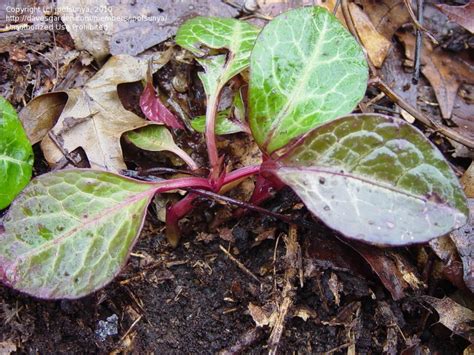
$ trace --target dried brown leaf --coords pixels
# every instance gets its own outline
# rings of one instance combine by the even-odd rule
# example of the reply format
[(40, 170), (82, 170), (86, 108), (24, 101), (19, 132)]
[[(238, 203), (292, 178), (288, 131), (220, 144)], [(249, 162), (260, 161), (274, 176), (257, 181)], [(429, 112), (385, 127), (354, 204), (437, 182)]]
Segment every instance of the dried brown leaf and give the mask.
[(266, 305), (266, 308), (262, 307), (249, 303), (248, 308), (249, 312), (257, 327), (261, 327), (266, 326), (273, 327), (276, 321), (277, 313), (275, 309), (269, 309), (270, 304)]
[(371, 21), (367, 14), (363, 11), (354, 3), (350, 3), (349, 6), (350, 13), (359, 37), (371, 61), (377, 68), (381, 67), (386, 57), (391, 45), (391, 42), (378, 32)]
[(474, 33), (474, 1), (471, 0), (470, 2), (462, 6), (453, 6), (445, 4), (436, 5), (443, 13), (447, 15), (450, 20), (455, 22), (462, 26), (472, 33)]
[[(58, 7), (61, 11), (60, 15), (77, 48), (89, 51), (98, 61), (102, 61), (109, 53), (114, 55), (123, 54), (136, 55), (153, 46), (166, 40), (174, 35), (177, 29), (186, 19), (200, 15), (207, 16), (233, 17), (238, 14), (238, 10), (219, 0), (195, 0), (191, 2), (185, 1), (169, 1), (165, 0), (132, 2), (128, 1), (111, 2), (106, 0), (58, 0)], [(71, 12), (71, 8), (82, 9)]]
[(374, 247), (370, 247), (365, 244), (352, 241), (350, 243), (351, 247), (363, 257), (377, 275), (382, 283), (389, 292), (394, 300), (398, 300), (405, 297), (407, 291), (412, 290), (417, 290), (424, 286), (417, 274), (416, 270), (405, 257), (393, 251)]
[(339, 281), (337, 276), (335, 273), (331, 273), (331, 275), (328, 281), (329, 288), (334, 297), (335, 303), (338, 307), (340, 303), (340, 293), (342, 292), (343, 288), (343, 284)]
[(461, 178), (460, 180), (464, 188), (464, 191), (466, 195), (466, 197), (470, 198), (474, 198), (474, 162), (471, 162), (470, 166), (469, 167), (465, 172)]
[(410, 16), (402, 0), (362, 0), (361, 2), (364, 11), (370, 18), (377, 31), (390, 41), (397, 30), (404, 24), (410, 21)]
[(457, 230), (451, 233), (451, 238), (456, 245), (458, 252), (463, 264), (464, 281), (467, 287), (474, 293), (474, 199), (469, 197), (468, 201), (470, 212), (470, 222), (464, 226)]
[(454, 285), (459, 288), (463, 289), (465, 286), (463, 278), (463, 270), (462, 263), (457, 250), (456, 245), (453, 241), (449, 236), (442, 236), (444, 237), (437, 238), (430, 241), (429, 244), (432, 249), (439, 258), (440, 260), (440, 271), (443, 277), (450, 281)]
[(61, 145), (61, 150), (50, 137), (46, 135), (41, 144), (45, 157), (50, 165), (55, 166), (63, 156), (63, 152), (71, 152), (81, 146), (85, 151), (91, 167), (111, 171), (117, 171), (127, 167), (123, 161), (120, 138), (124, 132), (148, 125), (148, 121), (125, 109), (122, 105), (117, 92), (117, 84), (139, 81), (146, 77), (148, 65), (147, 58), (142, 59), (124, 55), (120, 55), (110, 58), (98, 73), (86, 83), (83, 89), (73, 89), (66, 91), (68, 100), (56, 124), (50, 132), (56, 137), (56, 141)]
[[(427, 78), (434, 90), (441, 112), (443, 118), (447, 119), (451, 117), (457, 93), (459, 88), (462, 83), (474, 83), (474, 71), (472, 68), (472, 64), (458, 55), (454, 56), (448, 53), (441, 48), (433, 48), (429, 42), (425, 41), (423, 44), (422, 59), (422, 73)], [(408, 59), (414, 60), (415, 37), (406, 31), (397, 35), (405, 47), (405, 54)]]
[(458, 304), (448, 297), (441, 299), (429, 296), (422, 296), (423, 300), (435, 309), (439, 316), (439, 322), (441, 323), (456, 334), (463, 337), (471, 342), (474, 342), (474, 329), (472, 325), (474, 324), (474, 312), (471, 310)]
[(64, 92), (55, 92), (42, 95), (35, 98), (26, 105), (19, 113), (19, 117), (31, 143), (35, 144), (42, 140), (48, 132), (55, 124), (64, 108), (68, 98), (67, 94)]

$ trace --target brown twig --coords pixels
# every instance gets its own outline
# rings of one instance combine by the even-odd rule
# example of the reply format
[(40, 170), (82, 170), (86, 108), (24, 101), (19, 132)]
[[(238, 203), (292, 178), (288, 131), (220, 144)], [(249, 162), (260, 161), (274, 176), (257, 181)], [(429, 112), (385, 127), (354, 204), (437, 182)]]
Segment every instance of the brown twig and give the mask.
[(126, 332), (121, 338), (119, 342), (121, 342), (129, 335), (132, 330), (141, 319), (144, 316), (140, 315), (139, 315), (135, 321), (132, 324)]
[(243, 264), (237, 259), (228, 251), (221, 245), (219, 245), (220, 249), (225, 253), (228, 258), (232, 261), (245, 273), (260, 284), (262, 283), (258, 277), (253, 273)]
[(48, 134), (49, 137), (67, 160), (75, 167), (78, 167), (79, 162), (81, 161), (76, 161), (75, 157), (69, 152), (63, 146), (56, 135), (51, 131), (49, 131)]
[(403, 0), (405, 6), (415, 27), (417, 31), (424, 32), (430, 39), (433, 43), (433, 44), (438, 45), (439, 43), (436, 39), (422, 24), (422, 20), (420, 20), (420, 15), (419, 17), (420, 12), (419, 7), (420, 9), (420, 2), (422, 7), (423, 5), (423, 1), (417, 1), (417, 6), (418, 18), (414, 13), (412, 7), (411, 9), (410, 1), (408, 0)]
[(281, 295), (281, 301), (278, 306), (277, 316), (272, 331), (268, 340), (269, 354), (273, 355), (277, 353), (278, 347), (284, 328), (285, 321), (290, 310), (293, 305), (293, 303), (295, 292), (295, 288), (294, 284), (297, 276), (297, 266), (299, 257), (301, 250), (300, 246), (297, 240), (297, 229), (296, 225), (292, 224), (289, 227), (288, 236), (284, 236), (284, 240), (286, 248), (286, 254), (285, 256), (286, 266), (284, 278), (285, 282)]
[(416, 109), (408, 103), (395, 92), (384, 82), (380, 78), (376, 78), (371, 82), (375, 85), (383, 92), (396, 104), (406, 111), (418, 120), (427, 126), (433, 129), (439, 133), (455, 141), (464, 145), (469, 148), (474, 149), (474, 142), (464, 137), (454, 130), (448, 127), (439, 124), (433, 121), (427, 116), (422, 113)]
[[(379, 77), (378, 72), (364, 49), (364, 53), (368, 64), (371, 75), (371, 79), (369, 80), (369, 84), (376, 85), (388, 97), (396, 104), (405, 110), (422, 123), (449, 138), (464, 145), (469, 148), (474, 149), (474, 142), (464, 137), (451, 128), (438, 124), (409, 104), (395, 92)], [(353, 35), (361, 46), (363, 48), (364, 48), (353, 22), (348, 6), (348, 0), (342, 0), (341, 5), (343, 15), (349, 30)]]
[(333, 11), (333, 15), (336, 16), (336, 14), (340, 5), (341, 1), (342, 0), (337, 0), (335, 5), (334, 6)]
[[(422, 32), (419, 27), (416, 27), (416, 37), (415, 48), (414, 69), (413, 78), (412, 80), (414, 84), (418, 83), (420, 76), (421, 59), (422, 53), (422, 45), (423, 47), (422, 38)], [(419, 23), (422, 24), (423, 20), (423, 0), (417, 0), (417, 15)], [(410, 8), (411, 10), (411, 6), (407, 6)], [(407, 5), (407, 3), (404, 4)]]

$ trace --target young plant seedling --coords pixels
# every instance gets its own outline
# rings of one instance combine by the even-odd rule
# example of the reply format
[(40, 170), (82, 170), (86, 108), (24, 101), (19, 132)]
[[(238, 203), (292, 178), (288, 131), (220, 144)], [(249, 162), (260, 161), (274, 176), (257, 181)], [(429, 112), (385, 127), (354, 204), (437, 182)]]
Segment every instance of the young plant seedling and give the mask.
[[(368, 72), (362, 49), (335, 17), (319, 6), (292, 10), (275, 18), (259, 33), (259, 29), (234, 19), (196, 18), (188, 21), (179, 29), (176, 39), (178, 44), (196, 54), (205, 72), (200, 74), (207, 96), (205, 135), (209, 154), (210, 174), (206, 177), (195, 176), (152, 182), (137, 181), (105, 171), (75, 169), (48, 173), (35, 178), (12, 204), (4, 220), (4, 231), (0, 237), (0, 276), (4, 283), (29, 294), (43, 298), (78, 298), (97, 290), (112, 280), (124, 264), (140, 232), (148, 205), (155, 194), (181, 188), (203, 189), (218, 193), (244, 177), (257, 174), (263, 178), (290, 186), (300, 197), (309, 210), (329, 226), (349, 237), (375, 244), (398, 245), (425, 242), (466, 224), (468, 210), (465, 197), (455, 175), (441, 154), (416, 128), (401, 120), (377, 114), (348, 115), (365, 94)], [(217, 151), (215, 132), (219, 93), (231, 78), (247, 68), (250, 62), (248, 118), (252, 135), (266, 157), (261, 166), (250, 166), (226, 173)], [(194, 169), (193, 163), (164, 135), (165, 144), (157, 144), (152, 138), (164, 133), (152, 126), (129, 134), (127, 138), (140, 148), (174, 150)], [(171, 244), (177, 244), (177, 221), (193, 208), (192, 200), (197, 196), (190, 193), (168, 210), (167, 223)]]

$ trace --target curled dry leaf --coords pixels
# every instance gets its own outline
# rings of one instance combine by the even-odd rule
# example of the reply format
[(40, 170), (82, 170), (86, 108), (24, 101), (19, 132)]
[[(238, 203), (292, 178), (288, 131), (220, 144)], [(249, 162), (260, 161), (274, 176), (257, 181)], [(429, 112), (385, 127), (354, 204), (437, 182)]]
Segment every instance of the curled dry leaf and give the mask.
[(412, 291), (417, 291), (422, 284), (416, 274), (416, 270), (409, 262), (399, 255), (396, 255), (394, 252), (386, 251), (380, 248), (374, 248), (362, 243), (351, 241), (349, 245), (368, 263), (373, 271), (378, 277), (383, 285), (390, 293), (394, 300), (399, 300), (403, 298)]
[(68, 153), (79, 147), (83, 147), (92, 168), (96, 168), (113, 171), (117, 171), (126, 168), (122, 155), (120, 143), (120, 137), (124, 132), (148, 125), (148, 121), (127, 110), (122, 105), (117, 90), (117, 84), (139, 81), (146, 78), (148, 63), (147, 58), (136, 58), (126, 55), (121, 55), (110, 58), (98, 73), (86, 83), (83, 89), (73, 89), (66, 91), (68, 100), (56, 124), (50, 132), (61, 146), (60, 149), (49, 136), (45, 137), (41, 144), (45, 157), (50, 165), (54, 166), (63, 156), (63, 152)]
[(440, 265), (439, 269), (442, 276), (448, 280), (454, 285), (460, 289), (465, 289), (465, 283), (463, 279), (463, 266), (457, 250), (456, 245), (451, 237), (447, 235), (430, 241), (429, 244), (431, 248), (440, 260)]
[[(268, 326), (272, 328), (276, 321), (277, 313), (275, 309), (266, 309), (262, 307), (252, 304), (254, 303), (249, 303), (248, 308), (249, 312), (257, 327), (261, 327)], [(269, 308), (270, 305), (266, 305), (266, 308)]]
[(467, 197), (472, 199), (473, 197), (474, 199), (474, 162), (471, 162), (470, 166), (469, 167), (465, 172), (460, 180), (464, 188), (464, 191)]
[(359, 6), (351, 2), (349, 5), (350, 14), (351, 16), (358, 34), (363, 45), (366, 50), (370, 60), (377, 68), (381, 67), (387, 55), (391, 45), (391, 42), (378, 32), (368, 16)]
[(64, 108), (68, 98), (67, 94), (63, 92), (54, 92), (38, 96), (31, 101), (19, 112), (19, 117), (31, 143), (35, 144), (41, 141), (55, 124), (60, 116)]
[(403, 0), (361, 0), (364, 12), (368, 15), (377, 31), (383, 35), (386, 39), (390, 41), (397, 30), (404, 24), (410, 21), (410, 16), (406, 8)]
[(472, 343), (474, 342), (474, 330), (472, 326), (474, 322), (474, 312), (468, 308), (462, 306), (457, 303), (448, 297), (441, 299), (429, 296), (422, 296), (422, 299), (436, 310), (439, 315), (439, 322), (456, 334), (463, 337)]
[(462, 6), (453, 6), (445, 4), (436, 5), (443, 13), (447, 15), (450, 20), (455, 22), (462, 26), (472, 33), (474, 33), (474, 1), (470, 0), (469, 3)]
[[(441, 112), (443, 118), (447, 119), (451, 117), (457, 93), (459, 88), (462, 83), (474, 83), (474, 72), (472, 69), (472, 65), (460, 56), (454, 56), (448, 53), (441, 48), (433, 48), (428, 41), (424, 41), (422, 55), (422, 73), (427, 78), (434, 90)], [(406, 31), (397, 35), (405, 47), (405, 53), (408, 59), (414, 60), (415, 37)]]

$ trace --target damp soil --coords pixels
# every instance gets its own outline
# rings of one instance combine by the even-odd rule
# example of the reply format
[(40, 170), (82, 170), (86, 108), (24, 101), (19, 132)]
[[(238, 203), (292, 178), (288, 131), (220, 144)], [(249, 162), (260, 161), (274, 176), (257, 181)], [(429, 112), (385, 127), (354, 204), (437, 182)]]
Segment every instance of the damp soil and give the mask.
[[(112, 352), (212, 354), (245, 343), (245, 337), (255, 329), (255, 323), (248, 311), (249, 303), (262, 306), (278, 299), (286, 266), (284, 261), (285, 245), (278, 236), (287, 231), (287, 225), (267, 217), (250, 213), (237, 220), (230, 219), (213, 231), (204, 213), (195, 212), (182, 224), (183, 238), (177, 249), (171, 249), (164, 238), (162, 224), (149, 217), (127, 266), (116, 280), (93, 295), (77, 300), (48, 301), (35, 299), (0, 286), (0, 297), (2, 321), (0, 325), (0, 346), (14, 346), (19, 353), (108, 353)], [(349, 347), (354, 346), (357, 353), (382, 353), (387, 347), (398, 352), (425, 348), (443, 354), (461, 354), (468, 343), (437, 323), (437, 317), (422, 304), (414, 294), (395, 302), (363, 261), (352, 254), (351, 260), (338, 259), (335, 255), (346, 251), (331, 231), (316, 223), (313, 230), (299, 229), (298, 239), (303, 247), (305, 276), (303, 287), (297, 286), (294, 295), (294, 315), (288, 316), (278, 349), (280, 353), (347, 353)], [(249, 344), (239, 348), (244, 353), (266, 353), (269, 328), (263, 327), (257, 330)], [(295, 204), (296, 197), (286, 189), (265, 207), (279, 211)], [(196, 209), (218, 215), (228, 207), (213, 205), (207, 201), (200, 201)], [(230, 251), (259, 281), (244, 271), (221, 250), (221, 246)], [(269, 229), (275, 232), (272, 236), (255, 245), (258, 233)], [(439, 296), (446, 293), (452, 285), (438, 284), (432, 294)], [(342, 287), (337, 298), (331, 288), (331, 283), (335, 278)], [(300, 218), (310, 218), (303, 207), (296, 212)], [(347, 268), (348, 263), (354, 263), (352, 270)], [(321, 249), (326, 249), (325, 255), (318, 253)], [(329, 238), (329, 248), (323, 241)]]

